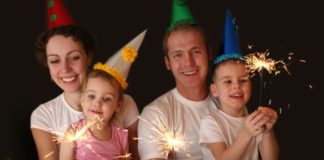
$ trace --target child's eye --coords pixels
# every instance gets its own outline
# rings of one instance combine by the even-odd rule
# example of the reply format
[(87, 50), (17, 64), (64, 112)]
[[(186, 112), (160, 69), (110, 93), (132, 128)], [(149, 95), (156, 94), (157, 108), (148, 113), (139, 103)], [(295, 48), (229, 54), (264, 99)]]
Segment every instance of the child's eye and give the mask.
[(95, 96), (93, 94), (89, 94), (87, 95), (88, 99), (95, 99)]
[(104, 97), (103, 100), (104, 102), (108, 102), (112, 100), (111, 99), (110, 97)]
[(225, 80), (224, 82), (225, 84), (229, 84), (233, 81), (229, 80)]

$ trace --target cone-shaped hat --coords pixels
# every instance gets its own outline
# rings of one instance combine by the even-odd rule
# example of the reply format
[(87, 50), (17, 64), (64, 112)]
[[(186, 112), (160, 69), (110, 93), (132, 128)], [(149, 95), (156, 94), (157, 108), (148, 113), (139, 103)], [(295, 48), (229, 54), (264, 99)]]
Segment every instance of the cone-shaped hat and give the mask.
[(95, 64), (94, 69), (102, 70), (105, 71), (113, 76), (119, 83), (122, 87), (125, 90), (128, 86), (126, 80), (130, 70), (130, 68), (132, 64), (136, 58), (138, 53), (138, 51), (142, 43), (145, 36), (147, 30), (145, 30), (142, 32), (129, 42), (112, 56), (107, 60), (105, 64), (99, 63)]
[(55, 27), (57, 27), (63, 25), (75, 24), (74, 21), (69, 14), (67, 10), (63, 4), (61, 0), (47, 0), (47, 30), (49, 30)]
[(223, 42), (218, 56), (215, 58), (214, 63), (215, 64), (216, 64), (224, 60), (231, 59), (238, 59), (242, 57), (242, 56), (239, 45), (238, 36), (237, 27), (233, 18), (230, 10), (227, 10), (226, 14), (224, 30), (223, 37)]
[(171, 19), (170, 24), (167, 31), (169, 32), (170, 31), (178, 24), (185, 23), (194, 24), (192, 25), (197, 24), (196, 20), (193, 17), (187, 4), (186, 0), (173, 0), (172, 5)]

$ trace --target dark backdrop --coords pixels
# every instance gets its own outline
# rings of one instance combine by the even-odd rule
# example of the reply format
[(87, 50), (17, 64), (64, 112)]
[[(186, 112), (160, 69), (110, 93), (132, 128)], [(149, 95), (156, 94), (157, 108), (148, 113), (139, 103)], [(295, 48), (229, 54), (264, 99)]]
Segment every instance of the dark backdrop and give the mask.
[[(289, 68), (291, 75), (284, 73), (279, 76), (265, 78), (269, 85), (264, 91), (264, 98), (266, 102), (271, 98), (271, 106), (281, 113), (275, 128), (281, 151), (279, 159), (315, 159), (322, 156), (320, 147), (323, 143), (322, 120), (322, 105), (320, 101), (322, 93), (321, 75), (323, 71), (321, 58), (324, 39), (322, 9), (321, 5), (311, 2), (287, 0), (283, 1), (241, 1), (187, 0), (194, 16), (206, 31), (214, 52), (217, 52), (221, 39), (226, 8), (230, 8), (238, 21), (242, 51), (248, 52), (247, 45), (252, 44), (255, 50), (263, 51), (269, 49), (273, 58), (280, 59), (287, 59), (289, 53), (294, 53), (292, 62)], [(50, 79), (48, 71), (37, 63), (34, 54), (34, 45), (35, 39), (40, 32), (45, 29), (45, 19), (46, 11), (45, 0), (29, 1), (2, 1), (0, 13), (1, 27), (1, 92), (1, 104), (0, 159), (37, 159), (36, 151), (29, 128), (31, 112), (39, 105), (55, 97), (61, 92)], [(104, 61), (132, 38), (145, 29), (148, 29), (147, 35), (140, 50), (138, 59), (133, 65), (128, 80), (130, 86), (126, 92), (132, 95), (138, 105), (140, 110), (151, 101), (174, 86), (172, 75), (164, 68), (162, 46), (162, 37), (169, 23), (171, 0), (156, 0), (118, 1), (98, 0), (94, 1), (66, 0), (64, 2), (77, 23), (92, 33), (97, 42), (97, 55), (95, 61)], [(254, 80), (255, 84), (251, 106), (258, 105), (259, 81), (257, 75)], [(299, 59), (307, 60), (302, 64)], [(255, 109), (250, 106), (249, 110)]]

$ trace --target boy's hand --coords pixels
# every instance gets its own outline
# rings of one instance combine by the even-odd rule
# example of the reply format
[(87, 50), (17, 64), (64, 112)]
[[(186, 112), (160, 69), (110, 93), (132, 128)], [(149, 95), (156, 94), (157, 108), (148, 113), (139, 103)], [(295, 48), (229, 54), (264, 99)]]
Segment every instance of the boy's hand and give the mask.
[(269, 118), (269, 122), (268, 120), (264, 126), (265, 130), (265, 132), (268, 132), (273, 127), (277, 120), (278, 116), (276, 111), (270, 108), (266, 107), (259, 107), (258, 110), (259, 111), (265, 114), (265, 116), (268, 116)]
[(247, 117), (245, 121), (245, 126), (246, 130), (249, 134), (251, 136), (257, 136), (261, 134), (266, 128), (266, 122), (267, 124), (270, 120), (269, 116), (266, 116), (266, 114), (258, 110), (256, 110)]

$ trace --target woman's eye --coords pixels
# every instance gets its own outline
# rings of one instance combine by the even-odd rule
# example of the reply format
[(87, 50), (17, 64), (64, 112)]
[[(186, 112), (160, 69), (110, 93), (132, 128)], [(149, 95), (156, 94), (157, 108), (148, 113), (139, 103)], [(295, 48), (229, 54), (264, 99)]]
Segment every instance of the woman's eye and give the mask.
[(50, 65), (51, 64), (55, 64), (59, 63), (59, 60), (57, 59), (55, 60), (49, 60)]

